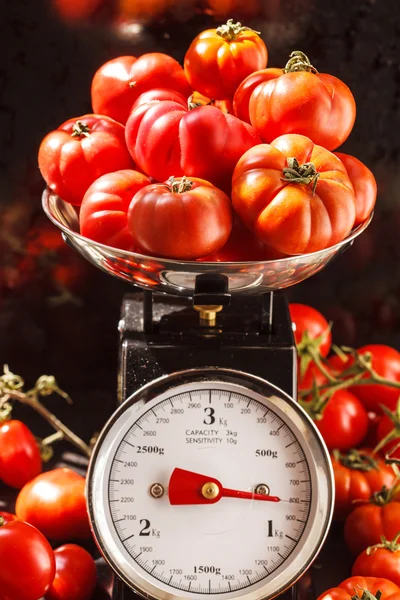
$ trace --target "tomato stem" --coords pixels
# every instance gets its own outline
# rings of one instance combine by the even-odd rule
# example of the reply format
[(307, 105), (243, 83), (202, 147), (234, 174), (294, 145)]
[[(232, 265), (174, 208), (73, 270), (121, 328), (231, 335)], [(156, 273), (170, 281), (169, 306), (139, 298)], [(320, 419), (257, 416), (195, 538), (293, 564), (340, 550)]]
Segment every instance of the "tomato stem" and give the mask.
[(168, 185), (165, 185), (169, 191), (173, 193), (183, 193), (187, 191), (190, 191), (193, 185), (192, 181), (188, 180), (186, 176), (181, 177), (180, 180), (177, 181), (173, 175), (168, 180)]
[(1, 515), (0, 518), (0, 527), (2, 527), (4, 525), (5, 521), (5, 520)]
[[(383, 405), (380, 405), (382, 412), (392, 421), (393, 427), (391, 431), (383, 438), (379, 442), (375, 448), (373, 452), (379, 452), (387, 444), (392, 441), (396, 439), (400, 438), (400, 400), (399, 400), (396, 407), (395, 411), (391, 412), (389, 408)], [(390, 451), (393, 452), (394, 448)]]
[(314, 196), (320, 174), (317, 170), (314, 164), (310, 162), (300, 165), (298, 161), (295, 157), (290, 157), (286, 160), (288, 166), (283, 169), (283, 175), (282, 180), (288, 183), (298, 183), (312, 186), (312, 192)]
[(375, 470), (379, 471), (378, 463), (376, 461), (372, 456), (356, 449), (350, 449), (346, 454), (342, 454), (339, 450), (334, 450), (333, 454), (334, 458), (344, 466), (353, 470), (368, 472), (374, 469)]
[(74, 137), (80, 138), (85, 137), (89, 137), (90, 133), (90, 128), (81, 121), (78, 120), (73, 126), (71, 136)]
[(317, 74), (319, 74), (317, 70), (311, 63), (309, 59), (306, 54), (301, 51), (296, 50), (291, 53), (288, 61), (283, 70), (285, 73), (289, 73), (303, 71), (311, 72)]
[(8, 366), (4, 364), (4, 373), (0, 378), (0, 415), (4, 406), (14, 400), (31, 407), (46, 420), (59, 433), (58, 438), (62, 434), (66, 440), (76, 447), (88, 457), (91, 453), (90, 447), (65, 425), (39, 401), (39, 397), (47, 396), (53, 393), (56, 393), (64, 398), (70, 403), (72, 402), (69, 396), (64, 391), (60, 389), (54, 377), (43, 375), (37, 381), (34, 387), (26, 392), (23, 391), (24, 382), (22, 378), (10, 372)]
[(382, 594), (383, 593), (379, 590), (377, 591), (375, 595), (374, 595), (368, 590), (357, 586), (360, 591), (362, 591), (362, 595), (361, 597), (359, 596), (356, 588), (354, 589), (355, 593), (355, 595), (351, 597), (351, 600), (381, 600)]
[(389, 541), (385, 536), (381, 535), (381, 543), (371, 546), (366, 549), (366, 554), (369, 555), (373, 554), (377, 549), (386, 549), (392, 552), (398, 552), (400, 549), (400, 545), (398, 542), (400, 535), (400, 531), (393, 540)]
[(250, 28), (242, 25), (240, 22), (234, 23), (233, 19), (229, 19), (226, 24), (221, 25), (216, 29), (216, 33), (224, 39), (229, 42), (231, 41), (235, 41), (239, 35), (243, 32), (251, 32), (260, 35), (261, 33)]

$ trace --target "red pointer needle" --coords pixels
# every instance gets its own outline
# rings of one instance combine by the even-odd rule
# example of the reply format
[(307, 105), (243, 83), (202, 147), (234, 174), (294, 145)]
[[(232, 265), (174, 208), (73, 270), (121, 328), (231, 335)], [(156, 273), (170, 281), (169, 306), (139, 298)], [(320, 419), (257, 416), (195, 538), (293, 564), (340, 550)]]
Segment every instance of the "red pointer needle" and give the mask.
[(277, 502), (281, 501), (280, 497), (253, 493), (253, 492), (242, 491), (225, 488), (222, 485), (217, 479), (207, 476), (178, 468), (175, 468), (170, 478), (168, 494), (171, 505), (181, 505), (210, 504), (218, 502), (221, 498), (227, 497), (262, 501)]

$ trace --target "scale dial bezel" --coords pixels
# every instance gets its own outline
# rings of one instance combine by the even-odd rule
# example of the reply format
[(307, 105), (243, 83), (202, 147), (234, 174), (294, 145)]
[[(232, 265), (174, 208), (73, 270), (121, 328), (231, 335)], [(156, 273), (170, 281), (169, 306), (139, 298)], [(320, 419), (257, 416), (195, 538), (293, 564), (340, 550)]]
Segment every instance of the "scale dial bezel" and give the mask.
[[(121, 565), (129, 562), (121, 553), (115, 540), (116, 534), (110, 530), (104, 514), (103, 481), (109, 475), (105, 471), (106, 463), (109, 459), (110, 453), (104, 442), (122, 415), (134, 405), (137, 405), (139, 419), (148, 402), (188, 384), (227, 384), (236, 388), (239, 393), (248, 394), (257, 400), (266, 403), (273, 403), (278, 415), (283, 413), (301, 435), (301, 445), (307, 456), (309, 463), (311, 458), (313, 463), (310, 472), (311, 482), (314, 486), (318, 479), (319, 490), (312, 500), (310, 505), (318, 514), (313, 523), (306, 525), (305, 531), (311, 529), (307, 543), (307, 558), (289, 579), (271, 594), (271, 581), (250, 591), (241, 590), (235, 595), (229, 595), (230, 598), (238, 597), (242, 600), (251, 600), (272, 599), (289, 589), (312, 563), (326, 538), (332, 518), (334, 503), (334, 479), (329, 453), (319, 432), (310, 418), (305, 412), (291, 397), (271, 383), (256, 376), (235, 370), (211, 367), (181, 371), (161, 377), (143, 386), (122, 403), (106, 424), (99, 437), (90, 460), (87, 479), (87, 501), (90, 523), (95, 540), (103, 556), (120, 579), (139, 596), (155, 600), (180, 600), (188, 596), (172, 588), (168, 591), (158, 588), (155, 579), (152, 584), (131, 566), (128, 570), (135, 575), (134, 579), (129, 578)], [(131, 419), (119, 428), (126, 433), (135, 421)], [(114, 550), (120, 554), (119, 560), (112, 555)], [(315, 524), (317, 521), (321, 524), (317, 532)], [(294, 556), (289, 562), (297, 562)], [(227, 594), (221, 593), (217, 596), (223, 597)]]

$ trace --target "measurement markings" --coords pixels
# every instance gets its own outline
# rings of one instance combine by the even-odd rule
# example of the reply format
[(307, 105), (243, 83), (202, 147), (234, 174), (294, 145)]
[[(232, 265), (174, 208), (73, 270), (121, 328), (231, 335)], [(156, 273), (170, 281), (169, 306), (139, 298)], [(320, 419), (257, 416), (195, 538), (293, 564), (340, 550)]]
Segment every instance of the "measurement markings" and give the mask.
[(251, 581), (248, 575), (246, 576), (249, 583), (251, 586)]
[(127, 541), (133, 537), (134, 537), (134, 534), (131, 535), (125, 539), (123, 540), (120, 541), (124, 544), (126, 541)]
[(296, 543), (298, 540), (295, 539), (290, 536), (291, 535), (285, 534), (285, 538), (286, 537)]
[(157, 414), (156, 413), (152, 408), (151, 411), (154, 415), (155, 416), (157, 417)]
[(151, 575), (152, 573), (156, 567), (158, 565), (154, 565), (150, 572)]
[(284, 427), (285, 424), (283, 422), (277, 430), (278, 431), (283, 427)]
[(303, 459), (298, 461), (297, 460), (296, 464), (303, 463), (301, 462), (306, 462), (306, 459)]
[(299, 520), (301, 519), (297, 519), (295, 520), (301, 523), (306, 524), (307, 522), (308, 521)]
[(249, 407), (251, 403), (251, 399), (250, 399), (247, 405), (247, 409)]
[(125, 462), (116, 458), (114, 458), (114, 461), (119, 462), (123, 464)]
[(189, 592), (191, 587), (192, 581), (189, 582), (188, 590)]
[(279, 552), (277, 553), (279, 557), (283, 560), (285, 560), (285, 559)]
[(173, 577), (171, 574), (171, 576), (169, 580), (168, 583), (169, 585)]
[(269, 573), (268, 569), (264, 566), (263, 565), (264, 570), (267, 572), (268, 575)]
[(229, 580), (228, 582), (229, 590), (232, 591), (231, 584)]
[(209, 396), (209, 403), (211, 403), (212, 399), (211, 397), (212, 393), (212, 392), (210, 389)]
[(285, 446), (285, 448), (287, 448), (291, 446), (297, 442), (296, 438), (295, 440), (292, 441), (292, 442)]
[(172, 408), (174, 408), (174, 405), (171, 399), (169, 399), (169, 401), (171, 405)]
[(140, 423), (136, 422), (136, 426), (140, 428), (142, 430), (144, 429), (138, 424)]
[(119, 483), (120, 481), (121, 480), (117, 480), (111, 479), (108, 481), (113, 482)]
[(122, 440), (122, 441), (127, 444), (131, 446), (133, 448), (134, 448), (136, 447), (125, 439)]
[(135, 556), (134, 559), (135, 560), (143, 553), (141, 552)]
[(113, 521), (114, 523), (115, 524), (121, 521), (127, 520), (124, 518), (120, 518), (120, 519)]
[(209, 588), (209, 593), (211, 593), (211, 581), (209, 578), (209, 587), (208, 590)]

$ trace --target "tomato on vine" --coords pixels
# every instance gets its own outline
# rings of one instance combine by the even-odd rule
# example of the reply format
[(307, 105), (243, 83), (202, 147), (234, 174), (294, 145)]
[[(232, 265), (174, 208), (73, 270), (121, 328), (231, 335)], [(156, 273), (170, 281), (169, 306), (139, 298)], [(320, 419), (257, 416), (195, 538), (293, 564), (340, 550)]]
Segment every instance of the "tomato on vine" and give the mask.
[(26, 425), (20, 421), (16, 420), (10, 420), (0, 425), (0, 479), (6, 484), (12, 487), (19, 489), (42, 472), (42, 461), (39, 447), (32, 433)]
[(352, 575), (366, 576), (371, 577), (385, 577), (400, 587), (400, 545), (399, 543), (400, 531), (391, 541), (382, 536), (380, 543), (374, 545), (369, 547), (358, 556), (352, 568)]
[(86, 506), (85, 493), (85, 478), (70, 469), (64, 468), (58, 468), (41, 474), (24, 486), (17, 497), (16, 506), (16, 514), (18, 518), (31, 524), (41, 531), (47, 538), (57, 540), (90, 538), (91, 534)]
[(329, 324), (323, 315), (317, 310), (310, 306), (298, 303), (290, 303), (289, 308), (299, 361), (299, 378), (302, 380), (310, 363), (321, 356), (326, 357), (330, 351), (331, 343), (331, 329)]
[(184, 67), (187, 78), (192, 87), (199, 92), (209, 98), (216, 99), (228, 99), (233, 98), (235, 92), (240, 83), (253, 72), (265, 68), (267, 64), (268, 54), (266, 47), (258, 32), (244, 26), (240, 23), (235, 23), (230, 18), (227, 23), (215, 29), (210, 29), (202, 32), (192, 42), (185, 56)]
[(96, 566), (94, 560), (87, 550), (75, 544), (66, 544), (56, 549), (54, 553), (56, 570), (54, 579), (49, 589), (46, 594), (46, 600), (91, 600), (96, 584)]
[(369, 501), (361, 504), (354, 509), (347, 518), (345, 523), (344, 532), (345, 542), (352, 554), (357, 555), (370, 546), (380, 543), (382, 536), (389, 540), (394, 539), (396, 535), (400, 532), (400, 501), (397, 500), (399, 492), (398, 486), (395, 483), (391, 488), (383, 487), (380, 491), (373, 493)]
[(332, 588), (321, 594), (317, 600), (356, 600), (359, 598), (362, 600), (400, 600), (400, 588), (394, 583), (385, 578), (353, 576), (342, 582), (338, 587)]
[(55, 562), (53, 550), (44, 536), (34, 527), (24, 522), (12, 521), (5, 524), (0, 518), (0, 600), (37, 600), (46, 594), (54, 578), (55, 572)]
[[(390, 487), (393, 485), (396, 479), (396, 475), (391, 466), (385, 463), (384, 459), (377, 455), (370, 449), (361, 449), (357, 450), (353, 448), (346, 453), (342, 453), (338, 450), (334, 450), (331, 457), (335, 483), (335, 497), (334, 518), (337, 520), (343, 520), (358, 506), (360, 501), (368, 501), (372, 494), (381, 490), (383, 486)], [(366, 575), (368, 573), (353, 573), (356, 574)]]

